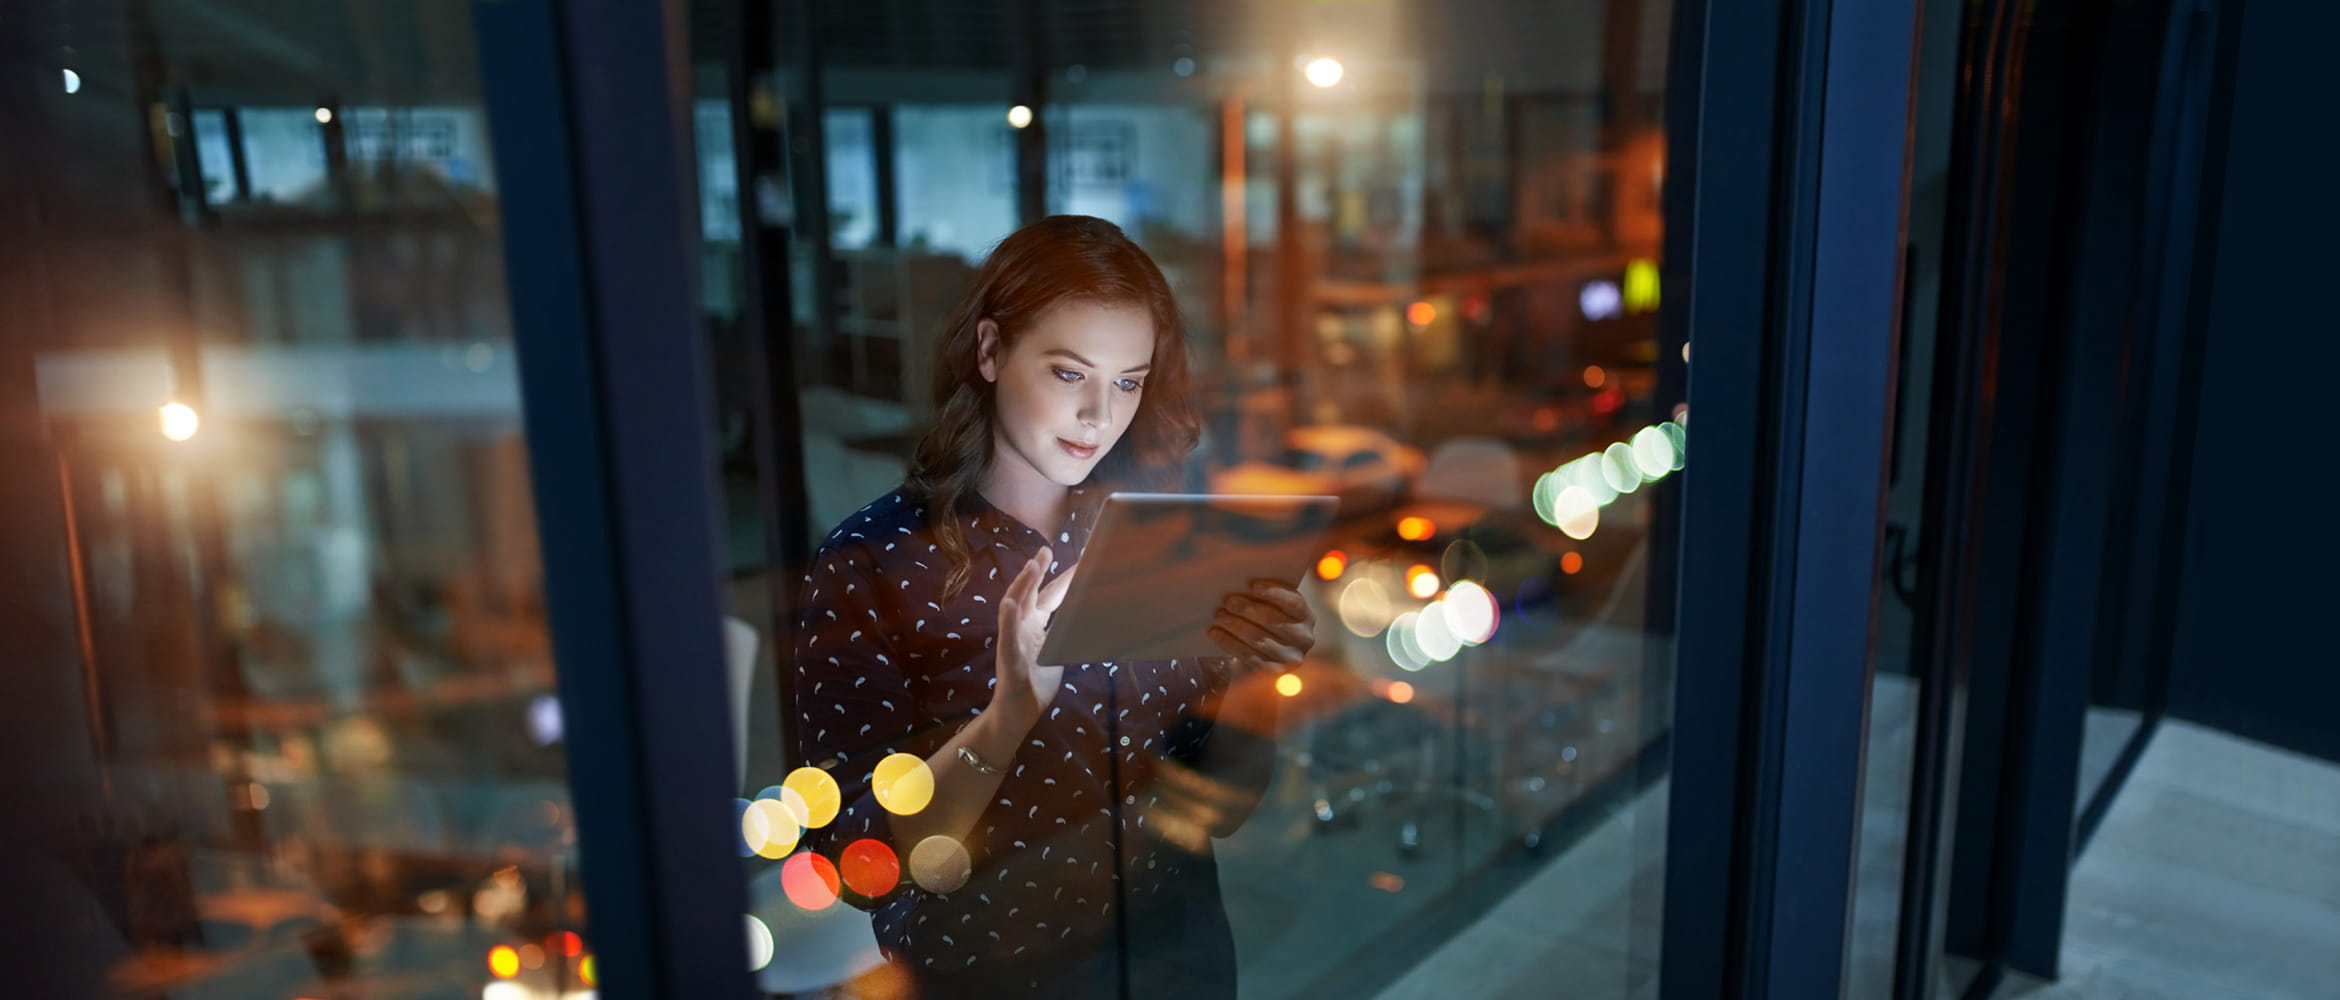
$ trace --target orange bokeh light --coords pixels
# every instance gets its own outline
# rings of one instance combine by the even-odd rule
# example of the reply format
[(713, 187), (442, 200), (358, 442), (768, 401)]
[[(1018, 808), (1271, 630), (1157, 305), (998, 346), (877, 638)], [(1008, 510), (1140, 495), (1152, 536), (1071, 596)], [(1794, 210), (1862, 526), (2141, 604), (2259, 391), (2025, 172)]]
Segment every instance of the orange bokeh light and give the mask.
[(583, 952), (582, 938), (574, 932), (565, 930), (554, 933), (547, 939), (551, 948), (568, 957), (576, 957)]
[(1437, 592), (1441, 582), (1435, 570), (1424, 564), (1417, 564), (1406, 570), (1407, 592), (1418, 599), (1427, 599)]
[(1336, 549), (1327, 552), (1317, 563), (1316, 572), (1320, 578), (1328, 581), (1339, 578), (1346, 568), (1346, 557), (1344, 552)]
[(820, 911), (836, 903), (839, 897), (840, 877), (832, 863), (826, 858), (816, 854), (800, 852), (789, 857), (783, 865), (782, 880), (785, 895), (796, 905), (810, 911)]
[(1433, 537), (1436, 532), (1436, 524), (1428, 518), (1416, 516), (1408, 516), (1400, 520), (1397, 526), (1397, 531), (1401, 538), (1411, 541), (1419, 541)]
[(1606, 373), (1604, 369), (1597, 365), (1585, 367), (1582, 377), (1588, 387), (1597, 389), (1602, 387), (1606, 381)]
[(1428, 301), (1416, 301), (1407, 308), (1407, 319), (1416, 326), (1427, 326), (1436, 319), (1436, 307)]
[(1411, 684), (1403, 681), (1389, 683), (1387, 691), (1387, 696), (1390, 701), (1399, 704), (1409, 703), (1414, 698), (1414, 690)]
[(1575, 574), (1581, 570), (1583, 562), (1581, 554), (1571, 551), (1562, 555), (1560, 562), (1560, 567), (1563, 573), (1571, 575)]
[(578, 968), (578, 975), (586, 986), (597, 986), (597, 974), (595, 956), (587, 955), (581, 958)]
[(500, 945), (491, 949), (488, 955), (488, 964), (491, 972), (499, 979), (510, 979), (517, 975), (520, 967), (520, 957), (517, 950), (507, 945)]
[(880, 896), (892, 890), (900, 881), (901, 865), (894, 851), (883, 842), (873, 839), (860, 839), (848, 845), (842, 853), (842, 879), (844, 884), (860, 895), (871, 897)]

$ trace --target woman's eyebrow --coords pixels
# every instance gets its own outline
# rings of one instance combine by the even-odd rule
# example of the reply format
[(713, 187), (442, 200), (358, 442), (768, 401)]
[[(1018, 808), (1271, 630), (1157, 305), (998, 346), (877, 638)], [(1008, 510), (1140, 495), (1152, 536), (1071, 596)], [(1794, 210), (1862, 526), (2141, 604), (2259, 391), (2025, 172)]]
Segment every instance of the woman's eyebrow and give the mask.
[[(1044, 351), (1042, 356), (1060, 356), (1068, 358), (1086, 367), (1097, 368), (1097, 364), (1068, 349), (1057, 348)], [(1123, 374), (1136, 373), (1141, 373), (1149, 371), (1151, 367), (1150, 363), (1138, 365), (1124, 370)]]

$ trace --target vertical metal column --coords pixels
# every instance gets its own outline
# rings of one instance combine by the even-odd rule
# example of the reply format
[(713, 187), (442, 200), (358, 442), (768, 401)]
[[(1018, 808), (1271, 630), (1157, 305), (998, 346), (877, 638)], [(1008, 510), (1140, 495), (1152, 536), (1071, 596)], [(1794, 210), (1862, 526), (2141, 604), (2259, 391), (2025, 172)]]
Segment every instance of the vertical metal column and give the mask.
[(719, 616), (709, 394), (693, 295), (684, 167), (686, 94), (679, 3), (641, 4), (617, 0), (490, 0), (475, 7), (484, 84), (501, 187), (506, 259), (526, 426), (584, 883), (604, 998), (745, 998), (751, 995), (742, 920), (747, 903), (730, 811), (732, 762)]

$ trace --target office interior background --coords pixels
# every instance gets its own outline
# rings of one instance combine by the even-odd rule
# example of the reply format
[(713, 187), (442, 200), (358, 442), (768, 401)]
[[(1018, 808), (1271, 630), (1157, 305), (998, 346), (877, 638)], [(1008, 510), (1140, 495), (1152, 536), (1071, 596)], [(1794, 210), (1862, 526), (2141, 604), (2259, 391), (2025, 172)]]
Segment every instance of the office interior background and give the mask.
[(991, 245), (1023, 222), (1063, 212), (1113, 220), (1161, 264), (1183, 311), (1205, 432), (1180, 475), (1191, 491), (1337, 493), (1342, 517), (1306, 580), (1320, 641), (1287, 679), (1270, 797), (1218, 854), (1246, 997), (2313, 998), (2340, 995), (2340, 664), (2314, 625), (2340, 595), (2318, 471), (2338, 219), (2325, 184), (2334, 8), (2304, 0), (1204, 0), (669, 0), (41, 0), (0, 11), (0, 589), (0, 934), (13, 994), (31, 997), (531, 1000), (901, 996), (860, 913), (795, 849), (806, 787), (789, 737), (795, 582), (830, 525), (894, 485), (928, 424), (934, 340)]

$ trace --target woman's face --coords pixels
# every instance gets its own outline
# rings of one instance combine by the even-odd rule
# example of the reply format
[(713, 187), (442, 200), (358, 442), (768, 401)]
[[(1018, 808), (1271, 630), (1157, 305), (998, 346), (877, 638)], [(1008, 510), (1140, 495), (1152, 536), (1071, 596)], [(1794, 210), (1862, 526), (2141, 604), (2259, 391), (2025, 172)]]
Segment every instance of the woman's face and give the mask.
[(1009, 349), (1001, 352), (998, 326), (988, 318), (980, 320), (980, 371), (995, 386), (995, 473), (1021, 477), (1027, 471), (1062, 487), (1079, 485), (1126, 431), (1138, 409), (1151, 359), (1154, 335), (1152, 316), (1139, 306), (1068, 301), (1051, 309)]

